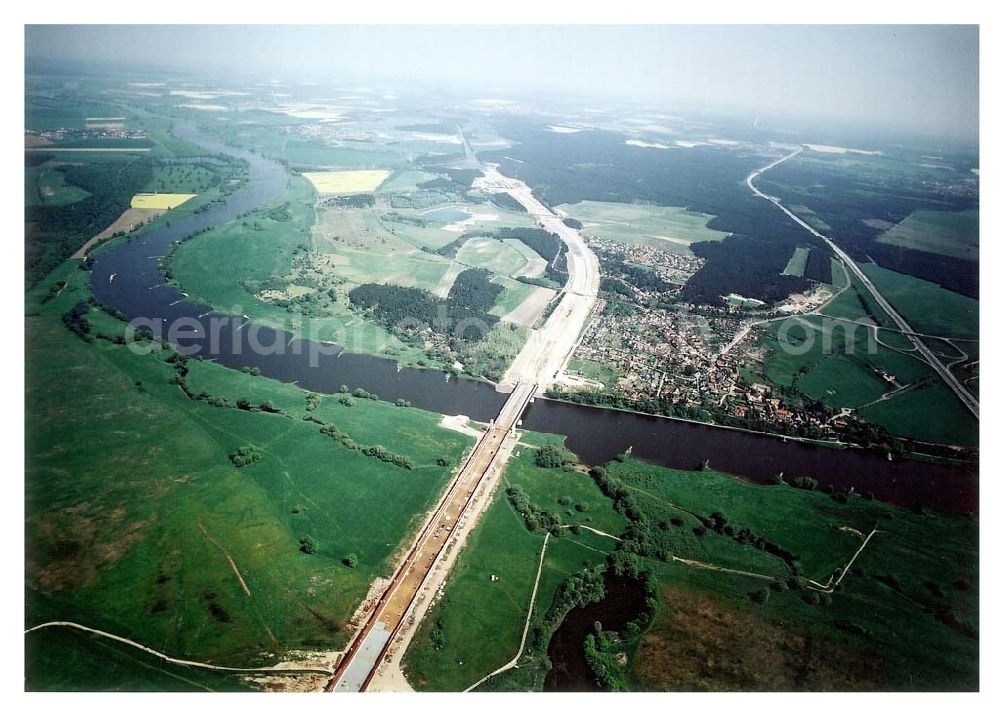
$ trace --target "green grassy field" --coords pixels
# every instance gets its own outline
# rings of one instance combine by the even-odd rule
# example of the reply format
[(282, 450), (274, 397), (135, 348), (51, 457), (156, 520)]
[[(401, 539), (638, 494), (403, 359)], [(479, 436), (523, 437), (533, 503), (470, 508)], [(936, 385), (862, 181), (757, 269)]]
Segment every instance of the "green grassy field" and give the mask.
[[(514, 657), (520, 643), (538, 565), (544, 533), (529, 533), (501, 489), (468, 540), (449, 579), (445, 596), (425, 617), (403, 660), (406, 675), (414, 688), (430, 691), (461, 691)], [(521, 445), (505, 470), (504, 485), (520, 485), (536, 504), (560, 513), (566, 524), (579, 523), (617, 534), (624, 530), (624, 518), (614, 510), (590, 478), (582, 473), (539, 468), (533, 463), (533, 449)], [(587, 564), (599, 564), (611, 549), (611, 541), (581, 529), (581, 534), (549, 539), (533, 619), (539, 619), (545, 613), (560, 582)], [(533, 444), (558, 442), (557, 437), (528, 433), (524, 441)], [(436, 629), (444, 641), (437, 650), (431, 634)], [(582, 512), (574, 508), (581, 502), (588, 508)], [(569, 500), (570, 505), (559, 505), (559, 499)]]
[(90, 196), (87, 191), (66, 182), (64, 173), (57, 169), (49, 168), (44, 166), (25, 169), (25, 207), (44, 206), (61, 206), (78, 202)]
[(408, 193), (417, 191), (419, 184), (435, 179), (435, 175), (431, 173), (418, 170), (411, 170), (403, 169), (398, 171), (379, 186), (376, 193)]
[(580, 359), (575, 357), (570, 359), (568, 369), (582, 372), (585, 377), (604, 383), (606, 388), (612, 389), (620, 376), (618, 372), (611, 366), (590, 360)]
[[(718, 680), (717, 688), (768, 688), (772, 678), (774, 688), (840, 687), (921, 688), (974, 688), (978, 671), (977, 652), (978, 594), (976, 590), (978, 522), (973, 518), (920, 514), (853, 497), (844, 505), (823, 494), (781, 486), (758, 486), (721, 474), (667, 470), (632, 460), (610, 465), (611, 472), (630, 485), (703, 516), (720, 509), (736, 528), (744, 526), (798, 556), (802, 575), (822, 580), (851, 557), (861, 539), (847, 528), (867, 533), (877, 524), (879, 529), (827, 605), (806, 603), (798, 593), (772, 591), (762, 605), (747, 596), (763, 585), (758, 581), (727, 574), (681, 569), (675, 564), (655, 564), (662, 583), (683, 592), (674, 604), (665, 599), (661, 615), (633, 663), (633, 679), (659, 675), (660, 681), (646, 688), (689, 689), (682, 672), (691, 659), (678, 657), (675, 666), (663, 647), (686, 633), (671, 617), (691, 617), (687, 602), (702, 613), (729, 613), (727, 625), (700, 622), (686, 631), (705, 644), (693, 646), (694, 655), (707, 659), (717, 647), (717, 665), (701, 668), (702, 689)], [(753, 676), (753, 655), (759, 643), (739, 642), (740, 633), (756, 625), (768, 626), (795, 647), (805, 634), (834, 657), (843, 656), (843, 664), (832, 676), (808, 661), (808, 652), (773, 652), (772, 665)], [(800, 662), (815, 676), (796, 679), (789, 665)], [(971, 588), (956, 589), (954, 582), (969, 581)], [(745, 665), (728, 664), (742, 655)], [(950, 614), (957, 622), (954, 627), (942, 614)], [(708, 595), (715, 606), (705, 608)]]
[(182, 692), (205, 691), (247, 691), (251, 687), (241, 682), (241, 675), (205, 669), (178, 666), (123, 644), (72, 628), (50, 628), (31, 633), (25, 637), (25, 690), (30, 691), (173, 691)]
[[(506, 277), (499, 276), (492, 278), (493, 282), (498, 283), (504, 287), (504, 291), (498, 296), (495, 304), (489, 312), (502, 318), (512, 312), (526, 300), (539, 290), (547, 290), (537, 286), (531, 285)], [(524, 323), (530, 327), (532, 323)], [(555, 292), (551, 291), (550, 298)]]
[(557, 207), (571, 217), (579, 220), (585, 224), (583, 234), (609, 240), (646, 245), (678, 253), (689, 254), (688, 244), (700, 241), (721, 240), (729, 234), (709, 229), (706, 225), (712, 219), (712, 215), (691, 212), (683, 208), (603, 202), (585, 201), (575, 204), (564, 204)]
[(375, 282), (421, 288), (445, 296), (457, 271), (451, 274), (452, 278), (445, 279), (452, 265), (449, 260), (435, 255), (417, 252), (410, 256), (395, 255), (390, 259), (374, 250), (340, 249), (329, 249), (339, 259), (334, 271), (339, 275), (356, 284)]
[(811, 250), (810, 248), (797, 247), (788, 262), (781, 275), (786, 275), (799, 277), (803, 276), (807, 265)]
[(287, 202), (289, 219), (275, 219), (264, 213), (257, 213), (201, 235), (180, 245), (170, 260), (172, 274), (180, 289), (221, 312), (230, 313), (241, 312), (258, 322), (301, 334), (314, 340), (333, 341), (350, 351), (377, 354), (393, 353), (404, 362), (415, 361), (423, 353), (404, 344), (383, 328), (352, 313), (343, 299), (338, 300), (334, 313), (327, 317), (306, 319), (298, 325), (284, 308), (257, 298), (244, 284), (248, 282), (260, 282), (290, 273), (296, 251), (308, 247), (311, 242), (310, 230), (313, 222), (312, 191), (303, 178), (294, 178), (289, 189), (277, 202), (277, 207)]
[(502, 275), (511, 276), (517, 273), (528, 264), (528, 259), (517, 249), (502, 241), (488, 238), (471, 238), (463, 244), (456, 255), (456, 260), (471, 267), (480, 267)]
[(885, 427), (889, 431), (906, 431), (905, 435), (921, 440), (947, 442), (961, 445), (978, 446), (980, 441), (978, 424), (945, 384), (938, 379), (930, 379), (886, 401), (876, 403), (864, 409), (864, 418)]
[[(858, 415), (883, 426), (894, 435), (937, 443), (975, 444), (978, 439), (977, 424), (950, 390), (935, 383), (936, 376), (928, 365), (916, 356), (906, 353), (914, 347), (900, 334), (881, 329), (879, 339), (888, 346), (874, 342), (872, 329), (814, 316), (807, 316), (768, 324), (761, 340), (772, 349), (764, 364), (764, 374), (772, 383), (791, 388), (834, 409), (864, 407)], [(823, 308), (823, 314), (833, 317), (882, 323), (892, 327), (893, 323), (866, 291), (852, 286)], [(970, 300), (909, 277), (901, 277), (909, 287), (914, 282), (928, 286), (909, 291), (903, 289), (880, 291), (898, 307), (899, 293), (921, 294), (930, 312), (921, 316), (928, 322), (940, 324), (946, 320), (940, 313), (956, 312), (950, 305)], [(922, 386), (904, 392), (885, 402), (875, 403), (882, 395), (893, 391), (898, 387), (917, 383)], [(897, 385), (888, 383), (882, 372), (895, 377)], [(943, 303), (935, 304), (930, 296), (943, 295)], [(840, 268), (835, 265), (833, 272), (838, 281)], [(958, 331), (969, 328), (958, 320)], [(872, 267), (866, 265), (865, 269), (872, 279)], [(782, 330), (785, 340), (791, 347), (782, 346)], [(948, 411), (948, 417), (941, 417), (940, 411)], [(853, 341), (854, 353), (847, 351)]]
[(979, 339), (979, 301), (942, 288), (933, 283), (885, 269), (872, 264), (863, 264), (861, 268), (880, 292), (917, 332), (945, 336)]
[[(801, 490), (786, 485), (760, 486), (715, 471), (675, 471), (628, 458), (608, 466), (672, 555), (718, 568), (645, 558), (644, 563), (660, 579), (662, 608), (628, 664), (632, 689), (968, 689), (977, 686), (978, 566), (976, 519), (907, 511), (856, 497), (840, 503), (822, 492)], [(404, 670), (414, 688), (435, 691), (461, 690), (512, 658), (517, 651), (541, 547), (542, 533), (530, 534), (505, 497), (498, 495), (462, 552), (444, 595), (421, 624), (404, 660)], [(591, 480), (578, 473), (535, 469), (524, 453), (511, 463), (506, 482), (521, 485), (536, 505), (560, 513), (564, 519), (622, 535), (627, 520), (601, 499)], [(581, 530), (580, 534), (550, 538), (531, 627), (545, 615), (560, 580), (590, 564), (600, 564), (609, 540)], [(793, 555), (799, 575), (822, 583), (851, 559), (870, 530), (879, 527), (841, 585), (825, 600), (815, 593), (783, 589), (796, 572), (774, 555), (721, 532), (692, 533), (713, 513), (722, 514), (733, 529), (746, 529)], [(482, 691), (539, 689), (549, 666), (530, 634), (527, 649), (516, 667), (483, 684)], [(569, 517), (561, 498), (588, 502), (588, 510)], [(780, 590), (769, 581), (734, 572), (759, 572), (781, 579)]]
[(384, 227), (395, 236), (407, 242), (416, 248), (426, 248), (432, 250), (438, 249), (443, 247), (459, 238), (460, 234), (453, 231), (444, 230), (439, 223), (429, 222), (423, 225), (414, 224), (395, 218), (392, 212), (383, 217), (381, 221)]
[(972, 210), (961, 212), (946, 212), (918, 209), (901, 222), (893, 226), (876, 239), (881, 242), (941, 255), (974, 260), (979, 258), (979, 210)]
[[(188, 398), (171, 380), (174, 373), (164, 354), (141, 356), (101, 339), (87, 344), (61, 324), (60, 315), (86, 295), (86, 272), (61, 268), (35, 290), (40, 294), (58, 277), (71, 281), (58, 297), (42, 305), (37, 295), (29, 298), (27, 321), (27, 476), (26, 481), (27, 587), (41, 599), (31, 621), (71, 620), (129, 637), (174, 656), (220, 662), (266, 664), (260, 653), (296, 649), (337, 648), (349, 637), (345, 624), (375, 577), (390, 572), (393, 559), (439, 493), (450, 471), (436, 462), (443, 456), (458, 462), (470, 439), (438, 427), (438, 415), (361, 398), (348, 408), (335, 397), (321, 396), (311, 415), (335, 425), (363, 447), (378, 444), (413, 461), (413, 469), (405, 469), (345, 447), (304, 419), (306, 395), (296, 387), (191, 360), (190, 388), (233, 402), (244, 396), (255, 406), (269, 399), (282, 413), (221, 408)], [(87, 314), (94, 332), (113, 334), (123, 325), (97, 310)], [(260, 460), (239, 469), (230, 462), (230, 453), (249, 444), (260, 453)], [(317, 541), (315, 554), (301, 553), (298, 541), (308, 535)], [(59, 687), (61, 679), (38, 675), (35, 686)], [(144, 688), (150, 677), (143, 673), (130, 688)], [(36, 663), (42, 673), (55, 665), (43, 657)], [(356, 553), (359, 564), (350, 569), (342, 559)], [(227, 559), (227, 552), (237, 566), (242, 584)]]

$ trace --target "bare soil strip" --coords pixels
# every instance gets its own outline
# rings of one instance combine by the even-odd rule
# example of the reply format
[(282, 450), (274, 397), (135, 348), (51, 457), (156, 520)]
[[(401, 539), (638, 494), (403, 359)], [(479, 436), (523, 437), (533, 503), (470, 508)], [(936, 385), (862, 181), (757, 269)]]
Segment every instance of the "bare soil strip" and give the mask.
[(112, 224), (86, 242), (72, 257), (82, 259), (93, 246), (100, 242), (110, 238), (118, 232), (129, 232), (138, 225), (149, 222), (168, 211), (164, 209), (138, 208), (129, 208), (122, 213)]

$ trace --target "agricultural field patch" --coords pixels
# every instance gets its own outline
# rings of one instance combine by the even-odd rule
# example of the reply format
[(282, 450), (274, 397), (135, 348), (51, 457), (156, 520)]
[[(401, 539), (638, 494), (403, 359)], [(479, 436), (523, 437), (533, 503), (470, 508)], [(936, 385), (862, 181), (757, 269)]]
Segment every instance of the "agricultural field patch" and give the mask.
[(317, 207), (317, 222), (313, 228), (313, 246), (319, 253), (334, 252), (341, 248), (370, 249), (387, 256), (400, 254), (410, 254), (419, 250), (412, 243), (395, 235), (383, 222), (379, 210), (366, 208), (355, 209), (329, 208)]
[(472, 267), (480, 267), (502, 275), (512, 276), (517, 274), (528, 265), (528, 261), (521, 251), (502, 241), (494, 239), (474, 237), (465, 242), (461, 247), (455, 257), (457, 261)]
[(889, 228), (876, 238), (879, 242), (951, 257), (973, 260), (979, 260), (979, 211), (949, 212), (918, 209), (901, 222)]
[(452, 264), (449, 260), (429, 254), (418, 252), (411, 256), (397, 255), (390, 259), (374, 251), (339, 248), (331, 251), (332, 256), (336, 259), (335, 274), (355, 284), (370, 283), (380, 283), (421, 288), (435, 293)]
[(489, 313), (500, 316), (502, 320), (524, 326), (529, 327), (543, 314), (546, 306), (555, 294), (554, 290), (524, 283), (509, 278), (497, 276), (493, 281), (503, 286), (504, 290), (498, 297), (496, 303)]
[(608, 240), (647, 245), (669, 251), (690, 255), (688, 247), (693, 242), (722, 240), (729, 234), (706, 227), (713, 215), (690, 211), (684, 208), (609, 202), (584, 201), (574, 204), (561, 204), (557, 209), (568, 216), (584, 223), (581, 234)]
[(340, 170), (336, 171), (310, 172), (301, 173), (310, 182), (320, 195), (341, 195), (373, 192), (392, 172), (388, 170)]
[(403, 170), (395, 173), (380, 184), (377, 191), (381, 193), (409, 193), (418, 191), (420, 184), (435, 179), (436, 175), (419, 170)]
[(801, 247), (797, 247), (788, 262), (781, 275), (801, 277), (804, 275), (808, 262), (811, 249)]
[(131, 207), (139, 209), (151, 209), (166, 210), (175, 208), (183, 204), (198, 195), (194, 194), (149, 193), (141, 193), (133, 196), (131, 202)]
[(880, 292), (917, 332), (939, 335), (975, 339), (979, 338), (979, 301), (945, 289), (934, 283), (886, 269), (873, 264), (862, 264), (861, 268), (872, 281)]

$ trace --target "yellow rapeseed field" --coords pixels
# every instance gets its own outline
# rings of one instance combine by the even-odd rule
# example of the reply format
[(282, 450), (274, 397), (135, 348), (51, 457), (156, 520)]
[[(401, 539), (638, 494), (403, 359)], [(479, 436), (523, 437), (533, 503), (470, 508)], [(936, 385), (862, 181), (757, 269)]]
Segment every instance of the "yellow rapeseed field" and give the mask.
[(392, 173), (388, 170), (351, 170), (347, 171), (302, 172), (320, 194), (351, 194), (369, 192), (374, 190)]
[(172, 209), (184, 203), (197, 195), (193, 194), (167, 193), (142, 193), (134, 195), (131, 202), (131, 207), (136, 208), (161, 209)]

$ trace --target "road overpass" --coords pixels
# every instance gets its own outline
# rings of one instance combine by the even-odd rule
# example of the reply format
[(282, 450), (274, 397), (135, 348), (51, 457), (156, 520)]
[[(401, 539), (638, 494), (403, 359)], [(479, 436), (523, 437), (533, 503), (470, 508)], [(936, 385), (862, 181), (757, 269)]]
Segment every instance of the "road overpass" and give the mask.
[[(425, 582), (435, 569), (455, 535), (459, 523), (473, 499), (498, 465), (513, 445), (518, 423), (537, 390), (537, 383), (529, 381), (517, 384), (489, 429), (481, 436), (458, 473), (453, 479), (433, 513), (421, 529), (415, 542), (397, 569), (370, 616), (350, 644), (326, 691), (365, 691), (394, 639), (402, 628)], [(484, 485), (492, 484), (500, 479), (497, 475)]]
[(979, 419), (979, 401), (958, 380), (953, 374), (926, 345), (920, 337), (907, 322), (879, 292), (871, 281), (849, 255), (829, 238), (822, 234), (781, 204), (780, 199), (765, 193), (756, 188), (753, 182), (760, 174), (802, 153), (802, 147), (750, 174), (746, 179), (746, 183), (753, 193), (770, 201), (801, 227), (825, 242), (872, 295), (878, 304), (896, 324), (898, 328), (910, 341), (927, 362), (976, 418)]

